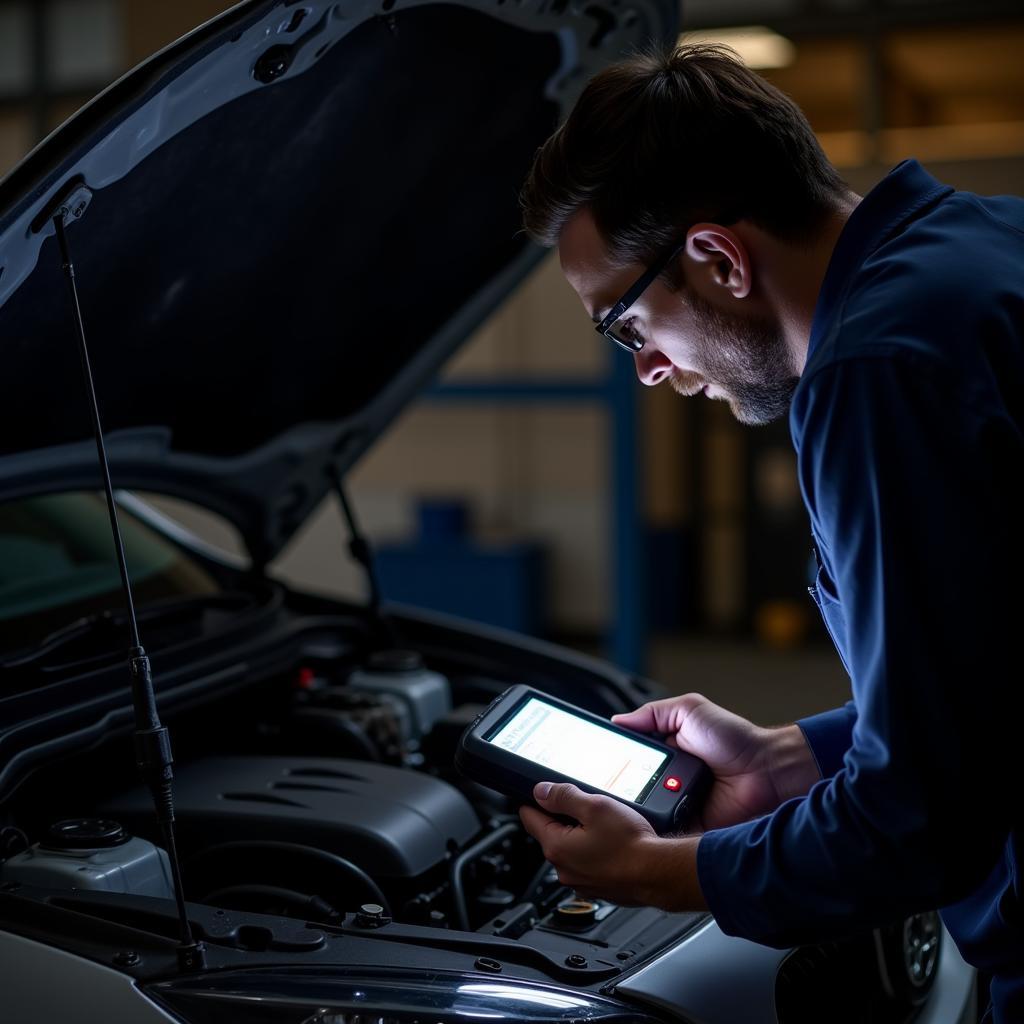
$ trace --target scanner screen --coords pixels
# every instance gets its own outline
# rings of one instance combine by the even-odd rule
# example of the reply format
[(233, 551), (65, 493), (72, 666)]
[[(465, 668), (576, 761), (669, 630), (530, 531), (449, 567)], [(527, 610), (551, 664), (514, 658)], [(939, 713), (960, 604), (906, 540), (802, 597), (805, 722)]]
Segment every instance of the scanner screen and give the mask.
[(593, 787), (621, 798), (637, 802), (645, 795), (671, 756), (639, 740), (632, 739), (538, 699), (531, 697), (487, 739), (503, 749)]

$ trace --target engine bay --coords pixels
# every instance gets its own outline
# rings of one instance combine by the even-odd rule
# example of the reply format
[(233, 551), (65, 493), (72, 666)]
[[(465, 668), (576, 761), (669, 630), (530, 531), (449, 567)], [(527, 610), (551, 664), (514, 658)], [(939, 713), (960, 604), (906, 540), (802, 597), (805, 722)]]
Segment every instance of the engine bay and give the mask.
[[(846, 991), (844, 1020), (904, 1021), (927, 996), (941, 945), (937, 915), (918, 915), (887, 930), (786, 953), (724, 939), (706, 913), (676, 914), (585, 899), (561, 883), (507, 798), (457, 774), (453, 758), (463, 730), (510, 684), (521, 682), (607, 717), (656, 696), (647, 682), (561, 648), (420, 612), (375, 612), (262, 582), (250, 602), (181, 604), (146, 619), (161, 713), (173, 737), (176, 842), (184, 904), (178, 909), (167, 846), (136, 763), (131, 702), (122, 664), (76, 638), (73, 660), (63, 646), (11, 674), (2, 710), (19, 708), (22, 717), (0, 729), (0, 934), (8, 956), (70, 955), (114, 971), (159, 1003), (196, 1021), (219, 1021), (226, 987), (241, 1001), (295, 991), (298, 1003), (351, 1004), (375, 989), (433, 1000), (441, 989), (458, 1002), (470, 989), (531, 1001), (554, 989), (570, 1015), (585, 997), (616, 1021), (652, 1019), (620, 1000), (660, 1006), (676, 1020), (686, 1005), (715, 1005), (737, 978), (758, 976), (781, 1021), (812, 1020), (829, 992)], [(181, 914), (204, 949), (202, 965), (182, 965)], [(902, 968), (911, 947), (930, 951), (924, 985)]]
[[(579, 985), (606, 979), (641, 963), (696, 926), (702, 915), (674, 915), (580, 898), (563, 886), (505, 797), (458, 776), (453, 767), (455, 746), (464, 728), (507, 683), (406, 648), (333, 655), (313, 641), (299, 662), (239, 690), (211, 696), (168, 714), (174, 737), (176, 834), (188, 912), (206, 942), (240, 948), (299, 950), (302, 945), (274, 938), (240, 940), (239, 920), (289, 919), (297, 929), (348, 928), (441, 948), (459, 933), (476, 935), (477, 970), (500, 970), (508, 943), (521, 947), (512, 959), (533, 956), (548, 977), (569, 976)], [(149, 792), (134, 776), (131, 749), (123, 736), (32, 775), (5, 808), (0, 833), (0, 888), (112, 922), (121, 921), (170, 937), (173, 933), (173, 890)], [(225, 916), (236, 926), (224, 931)]]

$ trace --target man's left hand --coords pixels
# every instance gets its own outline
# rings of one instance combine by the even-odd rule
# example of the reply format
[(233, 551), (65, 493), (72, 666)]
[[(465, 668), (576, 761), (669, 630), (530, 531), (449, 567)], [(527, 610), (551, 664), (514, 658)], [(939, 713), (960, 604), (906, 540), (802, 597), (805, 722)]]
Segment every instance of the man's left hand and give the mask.
[[(673, 841), (659, 838), (646, 819), (622, 803), (607, 796), (589, 794), (568, 783), (539, 783), (534, 790), (534, 798), (543, 810), (525, 806), (519, 812), (525, 829), (541, 844), (545, 856), (557, 870), (559, 880), (585, 898), (601, 898), (623, 906), (646, 905), (666, 906), (684, 895), (681, 891), (672, 893), (659, 892), (655, 883), (678, 851), (670, 849), (685, 841), (695, 846), (695, 840)], [(579, 825), (568, 824), (553, 815), (572, 817)]]

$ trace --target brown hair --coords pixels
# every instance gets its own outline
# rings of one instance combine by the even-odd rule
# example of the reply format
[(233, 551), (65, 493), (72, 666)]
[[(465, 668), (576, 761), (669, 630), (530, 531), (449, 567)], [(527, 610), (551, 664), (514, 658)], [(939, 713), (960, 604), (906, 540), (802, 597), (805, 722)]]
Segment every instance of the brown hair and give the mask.
[(725, 223), (745, 218), (777, 236), (793, 240), (809, 236), (834, 207), (845, 185), (822, 151), (803, 113), (789, 98), (747, 67), (727, 47), (685, 44), (671, 51), (647, 51), (602, 70), (586, 87), (567, 120), (539, 149), (521, 194), (526, 232), (546, 247), (555, 245), (566, 222), (581, 208), (589, 206), (615, 264), (649, 263), (692, 224), (705, 219)]

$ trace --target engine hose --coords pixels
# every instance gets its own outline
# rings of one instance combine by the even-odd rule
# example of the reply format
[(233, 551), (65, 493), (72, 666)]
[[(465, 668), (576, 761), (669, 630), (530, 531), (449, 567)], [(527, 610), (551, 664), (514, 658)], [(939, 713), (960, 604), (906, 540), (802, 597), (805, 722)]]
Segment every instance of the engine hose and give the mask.
[(501, 826), (492, 833), (466, 849), (453, 860), (450, 867), (450, 884), (457, 926), (467, 932), (470, 928), (463, 876), (467, 864), (508, 837), (520, 831), (520, 825), (510, 822)]
[[(265, 913), (278, 912), (277, 908), (284, 908), (287, 916), (294, 916), (323, 923), (330, 923), (333, 918), (341, 918), (341, 913), (320, 897), (276, 886), (262, 885), (233, 885), (208, 893), (205, 898), (209, 903), (231, 909)], [(266, 909), (269, 902), (275, 910)]]
[(380, 887), (364, 869), (339, 855), (314, 847), (280, 841), (260, 840), (237, 840), (209, 847), (195, 854), (184, 867), (191, 884), (197, 878), (210, 886), (213, 891), (222, 891), (224, 886), (216, 884), (219, 878), (229, 877), (234, 886), (266, 884), (268, 880), (287, 879), (320, 875), (329, 881), (330, 889), (321, 896), (329, 906), (352, 910), (351, 891), (359, 892), (358, 903), (375, 902), (383, 907), (387, 915), (391, 915), (389, 903)]
[(522, 901), (533, 901), (533, 895), (542, 882), (544, 878), (551, 870), (552, 866), (549, 861), (544, 860), (523, 891)]

